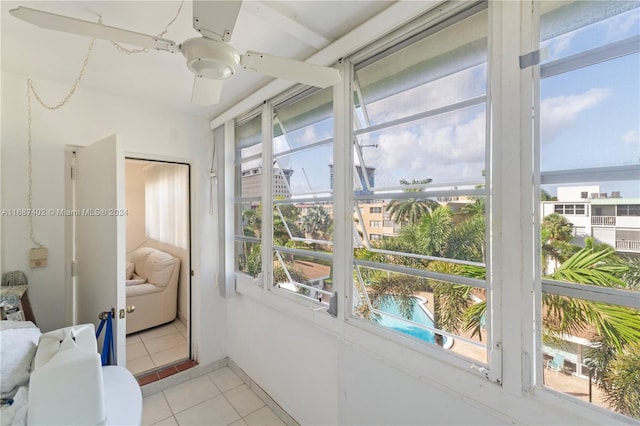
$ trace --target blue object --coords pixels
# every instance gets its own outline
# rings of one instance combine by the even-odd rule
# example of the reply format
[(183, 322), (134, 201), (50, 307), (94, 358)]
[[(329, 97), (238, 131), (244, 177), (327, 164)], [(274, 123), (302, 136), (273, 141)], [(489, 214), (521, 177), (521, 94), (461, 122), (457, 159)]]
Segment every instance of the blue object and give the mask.
[[(397, 299), (393, 297), (387, 297), (379, 301), (378, 309), (395, 316), (395, 317), (381, 314), (377, 324), (384, 326), (430, 343), (435, 343), (435, 337), (433, 331), (417, 326), (405, 320), (396, 317), (403, 317), (399, 308)], [(429, 314), (419, 305), (422, 303), (419, 299), (415, 298), (412, 315), (410, 321), (431, 327), (435, 327), (433, 321)]]
[(101, 354), (101, 361), (103, 366), (108, 365), (114, 365), (115, 359), (114, 345), (113, 341), (112, 320), (112, 312), (106, 312), (107, 316), (101, 320), (98, 329), (96, 333), (96, 339), (98, 339), (101, 332), (106, 323), (106, 328), (102, 351)]
[(555, 354), (553, 358), (547, 361), (547, 368), (554, 370), (557, 372), (563, 372), (564, 368), (564, 356), (563, 356), (559, 354)]

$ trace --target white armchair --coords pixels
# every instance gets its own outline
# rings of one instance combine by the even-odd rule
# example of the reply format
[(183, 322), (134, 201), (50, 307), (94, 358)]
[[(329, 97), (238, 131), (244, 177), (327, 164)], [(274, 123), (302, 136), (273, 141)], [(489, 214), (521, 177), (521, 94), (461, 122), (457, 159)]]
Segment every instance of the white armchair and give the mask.
[(128, 334), (173, 321), (176, 317), (180, 259), (162, 251), (148, 247), (141, 247), (134, 250), (127, 255), (127, 286), (126, 293), (127, 305), (135, 305), (135, 311), (127, 316), (127, 322), (126, 329)]

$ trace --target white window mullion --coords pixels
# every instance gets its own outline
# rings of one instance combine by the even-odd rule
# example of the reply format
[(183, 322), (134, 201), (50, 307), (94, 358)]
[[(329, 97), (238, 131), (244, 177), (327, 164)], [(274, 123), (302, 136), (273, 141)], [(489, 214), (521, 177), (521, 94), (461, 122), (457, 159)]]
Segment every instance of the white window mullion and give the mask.
[(519, 395), (530, 386), (533, 354), (534, 267), (535, 263), (533, 251), (533, 177), (531, 117), (532, 85), (531, 70), (521, 70), (517, 59), (520, 55), (531, 52), (531, 2), (489, 2), (490, 23), (489, 44), (490, 95), (489, 122), (491, 151), (489, 211), (490, 234), (489, 259), (489, 274), (491, 285), (489, 304), (492, 314), (489, 354), (490, 378), (500, 382), (509, 393)]
[(334, 204), (334, 241), (333, 282), (334, 290), (338, 292), (338, 319), (343, 320), (351, 314), (352, 300), (353, 264), (353, 239), (344, 237), (353, 235), (353, 144), (353, 91), (352, 87), (353, 73), (352, 63), (346, 59), (338, 65), (342, 77), (341, 82), (334, 86), (333, 94), (334, 120), (334, 152), (333, 156), (334, 182), (333, 188)]
[[(533, 218), (534, 222), (533, 233), (533, 243), (532, 247), (537, 248), (542, 247), (540, 226), (541, 220), (541, 209), (537, 208), (541, 199), (541, 183), (542, 177), (540, 165), (540, 132), (535, 130), (540, 128), (540, 78), (541, 72), (540, 65), (531, 66), (532, 83), (531, 81), (532, 93), (533, 119), (529, 121), (533, 127), (533, 171), (534, 199)], [(539, 383), (543, 383), (543, 371), (541, 367), (542, 353), (542, 295), (541, 286), (542, 272), (541, 257), (534, 250), (533, 259), (534, 273), (533, 316), (534, 324), (533, 349), (527, 348), (531, 356), (530, 362), (532, 370), (531, 380), (523, 383), (523, 388), (530, 389)], [(531, 19), (529, 28), (530, 32), (530, 51), (537, 51), (540, 47), (540, 2), (532, 1)], [(522, 99), (522, 111), (526, 110)]]
[[(218, 218), (219, 224), (218, 231), (219, 247), (222, 264), (219, 273), (219, 283), (221, 297), (233, 297), (235, 293), (236, 274), (234, 265), (235, 261), (235, 217), (236, 205), (234, 201), (235, 195), (235, 166), (227, 166), (235, 163), (235, 122), (231, 120), (222, 125), (222, 141), (216, 137), (214, 141), (217, 150), (216, 167), (218, 171)], [(214, 134), (219, 137), (218, 130), (214, 130)]]
[(266, 101), (263, 106), (262, 113), (262, 185), (261, 189), (262, 195), (262, 279), (259, 283), (262, 287), (270, 290), (272, 286), (273, 276), (273, 171), (273, 161), (272, 157), (273, 149), (273, 107), (271, 101)]

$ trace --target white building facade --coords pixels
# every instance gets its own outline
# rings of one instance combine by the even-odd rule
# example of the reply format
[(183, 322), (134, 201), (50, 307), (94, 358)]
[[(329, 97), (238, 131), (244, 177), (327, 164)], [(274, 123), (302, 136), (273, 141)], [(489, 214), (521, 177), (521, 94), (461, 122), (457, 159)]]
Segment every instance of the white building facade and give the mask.
[(560, 214), (569, 220), (573, 226), (576, 239), (579, 244), (584, 237), (590, 236), (599, 242), (607, 244), (615, 248), (619, 253), (640, 253), (640, 198), (624, 198), (620, 192), (602, 193), (598, 185), (591, 186), (561, 187), (557, 190), (557, 201), (548, 201), (542, 202), (542, 216), (545, 217), (553, 213)]

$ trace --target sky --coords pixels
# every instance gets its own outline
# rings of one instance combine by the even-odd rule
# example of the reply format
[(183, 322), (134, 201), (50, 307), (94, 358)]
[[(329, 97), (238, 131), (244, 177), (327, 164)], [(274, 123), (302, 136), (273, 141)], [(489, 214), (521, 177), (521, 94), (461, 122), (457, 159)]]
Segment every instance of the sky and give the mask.
[[(640, 52), (545, 79), (540, 82), (540, 149), (541, 171), (619, 165), (640, 164)], [(482, 172), (485, 168), (486, 109), (484, 102), (434, 117), (359, 136), (365, 166), (376, 168), (375, 183), (378, 188), (398, 186), (400, 178), (408, 180), (430, 178), (436, 183), (482, 182)], [(486, 64), (480, 64), (440, 79), (374, 102), (365, 103), (371, 124), (382, 123), (482, 95), (486, 92)], [(640, 35), (640, 6), (631, 11), (541, 43), (545, 63), (616, 41)], [(296, 170), (290, 179), (293, 193), (325, 190), (329, 188), (329, 166), (332, 162), (332, 143), (280, 158), (277, 166)], [(275, 139), (274, 148), (276, 152), (330, 138), (332, 133), (332, 120), (328, 119), (288, 134), (288, 141), (281, 137)], [(640, 183), (636, 181), (601, 183), (601, 192), (621, 191), (623, 197), (640, 197)], [(553, 195), (557, 188), (547, 187)], [(362, 111), (358, 110), (355, 115), (362, 118)]]

